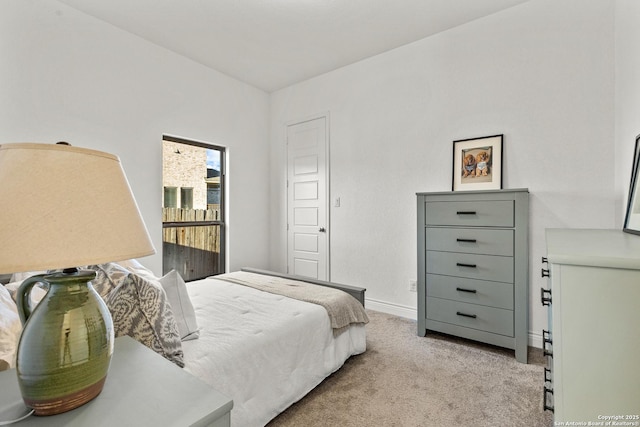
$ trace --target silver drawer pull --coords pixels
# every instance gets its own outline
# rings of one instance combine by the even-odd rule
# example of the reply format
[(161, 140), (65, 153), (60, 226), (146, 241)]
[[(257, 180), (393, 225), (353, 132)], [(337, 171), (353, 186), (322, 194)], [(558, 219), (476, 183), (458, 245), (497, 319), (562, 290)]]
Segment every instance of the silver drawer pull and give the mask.
[(462, 267), (476, 268), (477, 266), (478, 265), (474, 264), (458, 263), (456, 263), (457, 266)]
[(476, 215), (476, 211), (456, 211), (457, 215)]
[(457, 287), (456, 290), (461, 292), (472, 293), (474, 294), (478, 292), (474, 289), (468, 289)]
[(478, 242), (477, 241), (476, 239), (472, 239), (456, 238), (457, 242), (474, 243)]
[(477, 318), (477, 315), (473, 314), (469, 314), (457, 311), (459, 312), (455, 313), (459, 316), (461, 316), (471, 318)]

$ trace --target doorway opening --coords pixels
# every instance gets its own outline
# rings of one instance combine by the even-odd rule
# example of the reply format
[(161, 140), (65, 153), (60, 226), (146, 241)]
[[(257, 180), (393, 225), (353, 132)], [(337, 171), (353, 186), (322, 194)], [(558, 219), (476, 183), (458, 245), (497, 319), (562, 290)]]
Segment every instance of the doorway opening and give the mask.
[(163, 233), (163, 275), (175, 268), (185, 281), (189, 281), (224, 273), (225, 269), (225, 222), (224, 215), (225, 193), (225, 147), (169, 136), (163, 136), (163, 188), (162, 211)]

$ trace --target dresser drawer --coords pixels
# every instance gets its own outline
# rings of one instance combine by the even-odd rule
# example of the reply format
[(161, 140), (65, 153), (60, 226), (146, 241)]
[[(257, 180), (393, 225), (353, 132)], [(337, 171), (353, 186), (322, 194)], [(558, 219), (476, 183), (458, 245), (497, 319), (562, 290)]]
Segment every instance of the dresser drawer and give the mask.
[(493, 255), (512, 256), (514, 251), (514, 231), (501, 229), (457, 228), (442, 228), (426, 227), (426, 246), (427, 250), (484, 254)]
[(514, 210), (513, 201), (448, 201), (446, 202), (425, 202), (425, 225), (478, 226), (514, 227)]
[(427, 319), (438, 321), (507, 336), (513, 336), (514, 332), (514, 324), (513, 311), (497, 308), (489, 307), (437, 298), (427, 298), (426, 309)]
[(485, 280), (513, 283), (514, 279), (514, 265), (512, 257), (485, 255), (432, 251), (426, 251), (426, 273), (429, 273)]
[(427, 274), (426, 282), (427, 296), (429, 298), (434, 297), (488, 306), (505, 309), (512, 310), (514, 306), (513, 300), (514, 292), (513, 284), (509, 283), (488, 281), (464, 278), (431, 274)]

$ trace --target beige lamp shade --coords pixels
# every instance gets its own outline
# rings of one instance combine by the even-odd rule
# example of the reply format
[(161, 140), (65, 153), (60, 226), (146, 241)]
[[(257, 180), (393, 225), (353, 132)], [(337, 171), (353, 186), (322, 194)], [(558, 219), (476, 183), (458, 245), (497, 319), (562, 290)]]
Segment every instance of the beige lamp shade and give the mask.
[(118, 157), (107, 153), (65, 145), (26, 143), (0, 144), (0, 274), (29, 271), (79, 267), (146, 256), (155, 252)]

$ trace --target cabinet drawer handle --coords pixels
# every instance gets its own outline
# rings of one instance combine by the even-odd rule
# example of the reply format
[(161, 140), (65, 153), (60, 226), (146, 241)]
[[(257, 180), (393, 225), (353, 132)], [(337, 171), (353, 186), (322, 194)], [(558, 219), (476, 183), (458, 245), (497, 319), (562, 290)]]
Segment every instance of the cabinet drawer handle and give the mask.
[(477, 266), (478, 265), (474, 264), (458, 263), (456, 263), (457, 266), (462, 267), (476, 268)]
[[(550, 306), (552, 302), (551, 294), (551, 290), (546, 290), (548, 289), (541, 288), (541, 302), (542, 306)], [(544, 295), (548, 293), (548, 296)]]
[[(543, 337), (543, 355), (553, 357), (552, 346), (552, 340), (551, 335), (549, 331), (543, 329), (542, 333)], [(551, 347), (551, 349), (548, 348)]]
[(476, 211), (456, 211), (457, 215), (476, 215)]
[(477, 315), (473, 314), (468, 314), (461, 312), (457, 311), (459, 312), (455, 313), (459, 316), (461, 316), (471, 318), (477, 318)]
[(549, 404), (547, 398), (550, 395), (548, 394), (553, 395), (553, 389), (550, 389), (545, 386), (544, 385), (543, 394), (543, 408), (545, 411), (547, 410), (551, 412), (554, 412), (554, 407)]
[(477, 290), (473, 289), (468, 289), (457, 287), (456, 290), (461, 292), (472, 293), (474, 294), (477, 293)]
[(547, 269), (542, 268), (541, 271), (541, 278), (550, 277), (550, 271)]
[(457, 242), (474, 243), (478, 242), (477, 241), (476, 239), (472, 239), (456, 238)]
[(544, 368), (544, 382), (547, 382), (552, 383), (551, 373), (551, 369), (547, 368)]

